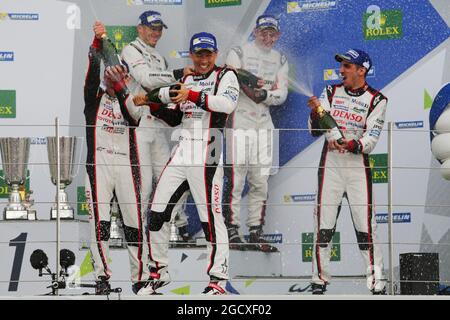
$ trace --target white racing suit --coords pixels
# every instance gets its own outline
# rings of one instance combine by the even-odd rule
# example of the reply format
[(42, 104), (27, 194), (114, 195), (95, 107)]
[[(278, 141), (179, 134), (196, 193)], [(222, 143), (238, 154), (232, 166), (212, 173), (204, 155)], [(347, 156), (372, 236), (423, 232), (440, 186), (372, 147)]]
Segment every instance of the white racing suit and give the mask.
[(152, 114), (162, 119), (172, 126), (181, 125), (178, 135), (180, 140), (171, 158), (160, 177), (153, 197), (149, 221), (150, 262), (152, 272), (165, 273), (168, 265), (168, 248), (169, 232), (164, 227), (173, 215), (173, 207), (183, 193), (189, 189), (194, 199), (207, 243), (207, 273), (211, 278), (228, 279), (229, 253), (227, 231), (223, 219), (221, 206), (223, 177), (222, 156), (222, 143), (223, 135), (222, 131), (225, 126), (228, 115), (232, 113), (236, 107), (239, 94), (239, 85), (235, 73), (229, 69), (216, 67), (206, 75), (189, 75), (182, 80), (191, 91), (188, 100), (171, 108), (161, 107), (157, 110), (152, 110)]
[[(325, 133), (325, 142), (322, 153), (318, 173), (318, 191), (316, 199), (317, 205), (314, 215), (315, 226), (312, 282), (318, 284), (326, 284), (330, 282), (331, 276), (329, 270), (331, 243), (336, 228), (336, 224), (343, 197), (346, 197), (349, 203), (352, 218), (360, 251), (367, 267), (367, 283), (369, 290), (381, 291), (385, 286), (383, 279), (383, 261), (381, 249), (376, 237), (376, 222), (373, 211), (372, 184), (372, 176), (369, 161), (369, 153), (374, 149), (383, 128), (387, 103), (387, 99), (378, 91), (370, 87), (352, 92), (346, 89), (341, 85), (330, 85), (325, 88), (320, 98), (320, 102), (323, 108), (331, 114), (344, 134), (346, 140), (353, 140), (353, 152), (339, 152), (335, 150), (328, 150), (329, 132)], [(313, 112), (309, 120), (309, 129), (319, 129), (317, 118)], [(311, 130), (312, 134), (316, 136), (324, 133), (318, 130)]]
[[(142, 180), (142, 209), (145, 215), (148, 206), (148, 202), (152, 191), (152, 185), (153, 177), (157, 180), (170, 157), (170, 149), (167, 137), (170, 129), (163, 123), (151, 115), (148, 108), (142, 108), (140, 112), (142, 112), (137, 135), (138, 146), (141, 156), (140, 160)], [(163, 86), (175, 83), (183, 74), (182, 70), (167, 71), (167, 63), (164, 57), (159, 54), (154, 48), (145, 44), (141, 39), (137, 38), (122, 49), (121, 56), (127, 66), (132, 77), (131, 82), (127, 85), (133, 95), (141, 94), (146, 92), (143, 87), (151, 90)], [(178, 227), (187, 225), (187, 218), (182, 208), (182, 204), (186, 199), (188, 194), (186, 193), (174, 210), (178, 215), (176, 222)]]
[(256, 103), (241, 91), (237, 108), (230, 118), (227, 127), (232, 129), (227, 131), (226, 158), (225, 174), (227, 182), (225, 190), (223, 210), (227, 227), (240, 226), (240, 204), (245, 183), (247, 177), (249, 186), (248, 200), (249, 204), (247, 222), (248, 227), (264, 226), (266, 201), (268, 196), (268, 180), (273, 158), (273, 125), (269, 109), (270, 106), (278, 106), (285, 102), (288, 92), (288, 62), (284, 55), (273, 49), (269, 51), (264, 51), (257, 47), (255, 43), (251, 42), (241, 47), (236, 47), (229, 51), (225, 64), (238, 68), (244, 69), (263, 79), (265, 83), (262, 88), (267, 90), (267, 98), (260, 103)]
[(89, 208), (89, 218), (91, 230), (91, 252), (96, 278), (103, 276), (109, 279), (111, 275), (111, 271), (108, 265), (109, 256), (110, 216), (111, 202), (115, 194), (120, 204), (124, 225), (124, 232), (128, 247), (131, 269), (132, 283), (145, 282), (149, 276), (147, 265), (148, 248), (145, 244), (146, 238), (143, 226), (143, 213), (139, 204), (141, 200), (141, 177), (138, 165), (139, 157), (136, 142), (135, 128), (128, 127), (129, 123), (124, 117), (117, 99), (108, 95), (100, 86), (100, 72), (99, 41), (95, 41), (89, 53), (89, 66), (84, 89), (87, 148), (86, 173), (86, 198)]

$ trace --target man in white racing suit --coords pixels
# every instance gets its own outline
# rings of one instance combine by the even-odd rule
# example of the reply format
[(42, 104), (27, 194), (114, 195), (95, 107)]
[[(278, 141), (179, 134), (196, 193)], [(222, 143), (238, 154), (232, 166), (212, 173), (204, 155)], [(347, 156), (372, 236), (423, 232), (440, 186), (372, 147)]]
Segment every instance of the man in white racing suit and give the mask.
[[(145, 92), (144, 88), (150, 90), (174, 83), (191, 72), (191, 67), (171, 71), (167, 70), (168, 66), (165, 59), (155, 48), (166, 26), (159, 12), (149, 10), (142, 13), (139, 18), (137, 29), (138, 37), (122, 49), (121, 57), (129, 69), (132, 79), (127, 85), (133, 95), (137, 95)], [(170, 157), (170, 150), (166, 132), (168, 128), (164, 123), (152, 116), (147, 108), (141, 108), (142, 115), (137, 132), (137, 136), (140, 158), (139, 158), (142, 177), (142, 209), (145, 215), (152, 190), (153, 181), (157, 180)], [(186, 230), (187, 218), (182, 208), (182, 203), (187, 197), (187, 193), (174, 210), (178, 213), (176, 221), (180, 233), (186, 241), (189, 237)]]
[(152, 114), (163, 120), (171, 126), (181, 125), (178, 145), (159, 179), (152, 202), (149, 220), (150, 263), (152, 280), (141, 290), (148, 290), (142, 294), (154, 293), (160, 287), (169, 283), (170, 279), (168, 272), (168, 244), (169, 234), (164, 227), (170, 220), (173, 213), (173, 205), (185, 191), (189, 190), (194, 198), (207, 243), (207, 271), (210, 281), (203, 293), (208, 295), (225, 294), (225, 285), (229, 275), (229, 257), (228, 238), (221, 207), (223, 175), (222, 160), (222, 147), (223, 131), (229, 114), (235, 110), (239, 94), (239, 84), (235, 73), (232, 69), (216, 67), (215, 63), (217, 56), (217, 46), (215, 37), (210, 33), (203, 32), (193, 35), (190, 44), (190, 56), (194, 65), (195, 73), (184, 77), (180, 90), (171, 90), (177, 95), (170, 100), (177, 105), (169, 107), (155, 105), (151, 106)]
[(352, 49), (344, 54), (339, 54), (334, 57), (340, 64), (340, 72), (343, 78), (343, 83), (336, 85), (330, 85), (325, 88), (319, 99), (313, 96), (307, 103), (312, 110), (309, 121), (309, 127), (313, 136), (324, 134), (320, 131), (319, 116), (316, 109), (319, 105), (334, 118), (344, 137), (342, 141), (333, 137), (329, 132), (325, 132), (325, 140), (318, 172), (318, 190), (316, 200), (317, 204), (314, 214), (315, 227), (314, 240), (313, 269), (312, 288), (313, 294), (323, 294), (331, 278), (329, 268), (331, 241), (335, 232), (337, 219), (340, 210), (343, 197), (348, 201), (360, 251), (367, 267), (367, 285), (373, 294), (385, 294), (385, 282), (383, 275), (383, 260), (381, 248), (376, 238), (376, 222), (373, 211), (372, 184), (372, 178), (369, 160), (369, 154), (375, 148), (383, 128), (387, 103), (387, 99), (383, 94), (366, 83), (366, 75), (372, 65), (370, 57), (363, 51), (356, 49)]
[[(246, 250), (252, 247), (267, 252), (277, 251), (276, 247), (267, 244), (262, 237), (265, 218), (266, 203), (268, 196), (268, 180), (272, 164), (273, 154), (272, 146), (274, 126), (270, 114), (269, 107), (283, 104), (287, 98), (288, 90), (288, 63), (285, 56), (273, 48), (280, 35), (279, 21), (273, 16), (269, 15), (258, 16), (254, 32), (255, 40), (240, 47), (235, 47), (228, 53), (226, 64), (238, 69), (243, 69), (251, 73), (259, 78), (257, 87), (253, 88), (240, 81), (241, 91), (238, 107), (231, 117), (228, 126), (232, 130), (227, 130), (226, 160), (225, 173), (227, 183), (225, 188), (223, 209), (231, 248)], [(250, 242), (254, 246), (244, 245), (238, 232), (240, 225), (240, 204), (246, 179), (249, 185), (247, 226), (250, 232)]]

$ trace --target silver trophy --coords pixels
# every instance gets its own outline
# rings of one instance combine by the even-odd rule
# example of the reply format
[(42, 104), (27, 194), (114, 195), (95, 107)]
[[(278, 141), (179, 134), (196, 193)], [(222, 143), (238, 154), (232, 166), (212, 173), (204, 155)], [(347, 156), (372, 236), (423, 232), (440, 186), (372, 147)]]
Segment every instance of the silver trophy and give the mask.
[(118, 203), (116, 198), (114, 198), (111, 204), (111, 220), (110, 231), (109, 246), (115, 248), (124, 248), (124, 239), (122, 235), (121, 229), (121, 225), (119, 217), (120, 215), (120, 211)]
[(27, 175), (26, 177), (29, 158), (30, 143), (32, 139), (28, 138), (0, 138), (0, 146), (4, 178), (10, 189), (9, 203), (4, 210), (4, 220), (36, 220), (36, 211), (30, 208), (32, 205), (25, 205), (21, 196), (19, 188), (26, 183)]
[(177, 225), (176, 227), (175, 219), (172, 219), (170, 222), (170, 237), (169, 239), (170, 243), (174, 244), (178, 243), (183, 242), (183, 238), (180, 236), (179, 231)]
[[(59, 137), (59, 141), (60, 177), (60, 181), (56, 202), (59, 198), (60, 205), (59, 210), (61, 219), (74, 219), (74, 210), (70, 205), (68, 201), (68, 196), (64, 189), (72, 182), (75, 172), (75, 158), (77, 142), (77, 137)], [(57, 184), (57, 162), (58, 154), (56, 137), (47, 137), (47, 147), (51, 178), (52, 183), (56, 186)], [(51, 219), (57, 219), (57, 202), (51, 207)]]

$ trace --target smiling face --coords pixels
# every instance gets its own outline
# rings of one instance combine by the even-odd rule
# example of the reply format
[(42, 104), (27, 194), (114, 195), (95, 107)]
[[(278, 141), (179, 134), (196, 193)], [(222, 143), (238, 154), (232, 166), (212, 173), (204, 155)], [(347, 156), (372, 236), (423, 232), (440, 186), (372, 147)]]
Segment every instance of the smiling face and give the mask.
[(268, 50), (272, 49), (278, 39), (280, 35), (280, 32), (273, 28), (258, 28), (254, 30), (255, 42), (258, 46), (264, 49)]
[(214, 68), (218, 53), (207, 50), (202, 50), (195, 53), (190, 52), (190, 56), (192, 60), (194, 66), (195, 72), (202, 74), (206, 74)]
[(343, 84), (345, 88), (350, 89), (356, 89), (362, 87), (365, 83), (365, 77), (366, 69), (358, 65), (350, 63), (346, 61), (341, 61), (339, 70), (343, 78)]
[(143, 25), (138, 25), (137, 29), (139, 37), (143, 42), (152, 47), (155, 47), (157, 43), (161, 37), (162, 36), (163, 26), (157, 26), (159, 27)]

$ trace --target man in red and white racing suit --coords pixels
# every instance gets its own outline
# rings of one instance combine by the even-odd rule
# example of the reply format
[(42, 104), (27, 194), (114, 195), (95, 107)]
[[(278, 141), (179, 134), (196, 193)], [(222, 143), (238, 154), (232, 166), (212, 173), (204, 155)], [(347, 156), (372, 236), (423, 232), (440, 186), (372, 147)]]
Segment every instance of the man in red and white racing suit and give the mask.
[(312, 282), (313, 294), (323, 294), (331, 278), (329, 268), (331, 241), (335, 232), (337, 219), (341, 206), (342, 198), (346, 197), (349, 203), (353, 222), (360, 251), (367, 267), (367, 286), (375, 294), (385, 293), (385, 282), (383, 278), (383, 261), (381, 249), (376, 239), (376, 223), (373, 212), (372, 183), (372, 178), (369, 160), (369, 154), (375, 148), (383, 128), (387, 103), (387, 98), (380, 92), (369, 86), (365, 81), (366, 74), (371, 66), (371, 60), (365, 52), (357, 49), (352, 49), (344, 54), (336, 55), (336, 60), (341, 62), (340, 72), (343, 77), (343, 83), (338, 85), (330, 85), (325, 88), (319, 99), (313, 97), (309, 100), (308, 104), (312, 110), (308, 126), (315, 137), (324, 133), (319, 130), (318, 115), (315, 108), (320, 105), (335, 119), (344, 136), (342, 144), (333, 139), (329, 132), (325, 133), (325, 143), (323, 149), (318, 172), (318, 191), (316, 199), (317, 205), (314, 216), (315, 226), (313, 264), (314, 272)]
[(108, 281), (112, 274), (109, 265), (110, 208), (114, 194), (120, 204), (124, 225), (124, 232), (129, 254), (133, 286), (146, 282), (149, 277), (149, 271), (147, 265), (148, 248), (145, 244), (145, 232), (142, 219), (141, 200), (141, 177), (139, 165), (135, 128), (129, 127), (130, 123), (123, 114), (118, 100), (110, 82), (106, 81), (106, 88), (100, 86), (101, 36), (106, 31), (102, 23), (98, 22), (94, 25), (95, 38), (89, 52), (89, 66), (85, 81), (84, 94), (85, 105), (84, 112), (86, 123), (87, 156), (86, 165), (87, 174), (86, 181), (86, 198), (89, 208), (89, 215), (92, 241), (90, 247), (97, 284), (96, 294), (107, 294), (110, 288)]
[(160, 106), (151, 106), (152, 114), (173, 126), (181, 124), (179, 143), (166, 167), (160, 177), (153, 197), (149, 220), (150, 263), (152, 280), (141, 290), (148, 289), (142, 294), (155, 293), (156, 289), (169, 283), (170, 279), (168, 272), (168, 246), (169, 234), (163, 226), (170, 221), (174, 205), (185, 191), (190, 190), (196, 204), (207, 243), (207, 273), (211, 281), (205, 289), (204, 294), (225, 294), (225, 283), (229, 276), (229, 253), (227, 233), (222, 214), (222, 185), (223, 181), (222, 154), (222, 132), (229, 114), (235, 110), (239, 94), (239, 86), (235, 72), (230, 69), (217, 67), (215, 63), (217, 56), (217, 46), (215, 37), (211, 34), (203, 32), (194, 35), (191, 40), (190, 51), (196, 73), (183, 78), (181, 89), (172, 91), (178, 95), (171, 100), (177, 105), (171, 108)]
[[(227, 130), (227, 166), (225, 166), (226, 184), (223, 209), (231, 248), (244, 250), (252, 247), (267, 252), (275, 252), (277, 248), (266, 243), (262, 236), (265, 222), (266, 203), (268, 196), (268, 179), (270, 174), (273, 158), (273, 131), (274, 127), (270, 113), (270, 106), (279, 106), (285, 102), (288, 92), (288, 64), (286, 56), (273, 48), (280, 36), (279, 21), (272, 15), (261, 15), (257, 19), (254, 31), (255, 41), (250, 42), (241, 47), (233, 47), (228, 54), (226, 64), (236, 68), (244, 69), (259, 78), (259, 87), (251, 88), (240, 82), (241, 92), (237, 109), (232, 115), (228, 125), (233, 130)], [(241, 224), (240, 219), (240, 205), (246, 179), (249, 185), (248, 200), (248, 214), (246, 223), (250, 234), (250, 242), (254, 246), (244, 246), (238, 231)]]

